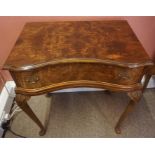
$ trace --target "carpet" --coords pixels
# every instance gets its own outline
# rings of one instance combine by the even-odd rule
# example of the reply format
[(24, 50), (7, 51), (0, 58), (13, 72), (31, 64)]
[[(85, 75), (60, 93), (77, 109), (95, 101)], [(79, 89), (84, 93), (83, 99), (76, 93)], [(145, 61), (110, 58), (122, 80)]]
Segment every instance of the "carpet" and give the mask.
[[(114, 131), (114, 127), (124, 109), (129, 101), (128, 96), (124, 93), (111, 93), (109, 94), (104, 91), (89, 92), (59, 93), (53, 93), (50, 98), (45, 95), (41, 95), (36, 97), (32, 97), (28, 102), (31, 107), (36, 114), (43, 123), (45, 121), (46, 113), (51, 103), (51, 109), (49, 122), (46, 134), (43, 136), (38, 136), (39, 129), (37, 125), (31, 121), (29, 117), (23, 112), (21, 112), (16, 116), (11, 125), (11, 129), (17, 133), (26, 137), (37, 138), (53, 138), (51, 137), (60, 138), (132, 138), (155, 137), (155, 89), (147, 89), (139, 103), (136, 106), (133, 112), (128, 115), (124, 122), (122, 126), (122, 133), (117, 135)], [(17, 138), (9, 131), (7, 131), (5, 137), (8, 138)]]

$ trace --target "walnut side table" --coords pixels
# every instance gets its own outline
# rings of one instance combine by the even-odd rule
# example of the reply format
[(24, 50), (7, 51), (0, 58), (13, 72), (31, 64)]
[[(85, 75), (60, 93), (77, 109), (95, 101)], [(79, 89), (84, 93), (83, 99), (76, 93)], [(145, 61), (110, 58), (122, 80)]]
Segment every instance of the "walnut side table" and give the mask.
[(53, 22), (37, 22), (27, 23), (24, 27), (9, 56), (3, 68), (9, 70), (16, 84), (16, 101), (19, 107), (41, 128), (40, 135), (44, 135), (46, 131), (45, 127), (36, 116), (26, 102), (31, 96), (38, 95), (61, 89), (75, 87), (89, 87), (102, 88), (114, 91), (126, 92), (131, 99), (125, 110), (118, 121), (115, 127), (116, 134), (121, 132), (120, 128), (123, 121), (129, 113), (140, 100), (142, 93), (142, 88), (141, 79), (146, 74), (147, 68), (153, 65), (149, 57), (126, 21), (122, 20), (115, 21), (75, 21)]

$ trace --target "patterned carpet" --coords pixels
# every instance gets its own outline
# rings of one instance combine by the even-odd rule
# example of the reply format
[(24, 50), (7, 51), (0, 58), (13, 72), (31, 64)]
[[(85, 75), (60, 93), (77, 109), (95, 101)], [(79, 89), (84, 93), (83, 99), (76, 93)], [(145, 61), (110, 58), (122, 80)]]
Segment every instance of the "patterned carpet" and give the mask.
[[(130, 114), (124, 122), (122, 128), (122, 133), (118, 136), (114, 131), (114, 127), (119, 117), (123, 111), (129, 100), (129, 99), (125, 93), (114, 93), (108, 94), (104, 91), (90, 92), (62, 93), (56, 93), (51, 95), (51, 97), (47, 97), (43, 95), (37, 97), (33, 97), (29, 100), (29, 104), (40, 119), (43, 123), (45, 121), (46, 113), (51, 105), (51, 109), (50, 118), (47, 131), (45, 135), (40, 137), (38, 134), (39, 129), (29, 118), (25, 113), (21, 112), (16, 116), (11, 125), (11, 129), (15, 132), (19, 134), (28, 137), (52, 138), (50, 137), (69, 138), (73, 137), (76, 138), (97, 138), (110, 137), (114, 138), (127, 137), (155, 137), (155, 89), (147, 89), (142, 98), (139, 104), (135, 107), (134, 111)], [(16, 137), (8, 130), (5, 137), (11, 138)]]

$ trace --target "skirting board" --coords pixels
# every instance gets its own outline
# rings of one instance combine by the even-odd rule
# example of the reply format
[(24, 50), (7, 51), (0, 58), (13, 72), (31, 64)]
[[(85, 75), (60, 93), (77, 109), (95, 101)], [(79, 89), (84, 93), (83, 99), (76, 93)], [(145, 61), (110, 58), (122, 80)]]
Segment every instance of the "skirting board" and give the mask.
[(155, 88), (155, 75), (153, 75), (150, 80), (148, 84), (147, 88)]
[(2, 90), (0, 96), (0, 137), (2, 137), (4, 131), (1, 126), (2, 125), (2, 121), (3, 123), (6, 119), (7, 114), (9, 114), (15, 95), (14, 91), (15, 85), (14, 81), (7, 81), (5, 84), (5, 85)]

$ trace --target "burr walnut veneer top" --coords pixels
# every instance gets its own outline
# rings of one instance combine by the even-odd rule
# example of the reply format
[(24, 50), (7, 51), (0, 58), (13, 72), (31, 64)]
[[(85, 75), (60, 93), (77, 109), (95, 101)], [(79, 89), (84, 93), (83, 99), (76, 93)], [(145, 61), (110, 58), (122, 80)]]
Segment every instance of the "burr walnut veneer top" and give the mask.
[(9, 56), (4, 66), (4, 69), (15, 70), (24, 70), (36, 68), (42, 66), (58, 63), (75, 62), (89, 62), (108, 63), (121, 66), (134, 67), (146, 65), (150, 65), (151, 63), (150, 59), (130, 27), (127, 22), (122, 20), (118, 21), (74, 21), (52, 22), (37, 22), (27, 23), (24, 27)]

